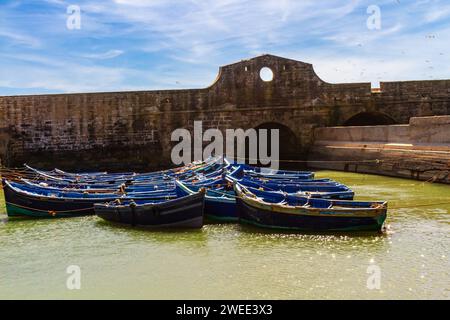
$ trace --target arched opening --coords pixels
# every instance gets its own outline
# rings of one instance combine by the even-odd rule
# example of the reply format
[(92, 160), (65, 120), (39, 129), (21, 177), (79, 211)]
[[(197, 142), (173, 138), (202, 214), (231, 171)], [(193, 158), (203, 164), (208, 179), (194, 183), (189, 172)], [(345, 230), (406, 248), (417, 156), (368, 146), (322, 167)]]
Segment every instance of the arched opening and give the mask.
[[(256, 130), (258, 137), (258, 144), (257, 151), (259, 160), (262, 150), (260, 150), (260, 142), (266, 143), (268, 159), (273, 159), (278, 161), (279, 167), (281, 169), (292, 169), (301, 167), (300, 162), (290, 162), (286, 160), (297, 160), (301, 159), (301, 155), (299, 143), (297, 138), (293, 131), (288, 126), (273, 122), (269, 122), (261, 124), (254, 128)], [(277, 142), (278, 144), (278, 157), (275, 153), (276, 148), (272, 144), (272, 134), (276, 133), (272, 130), (278, 130), (278, 134), (279, 138)], [(249, 163), (249, 141), (246, 139), (246, 163)], [(267, 129), (267, 138), (261, 135), (262, 129)], [(269, 166), (259, 162), (255, 165), (262, 166)]]
[(346, 121), (343, 125), (346, 126), (364, 126), (383, 125), (387, 125), (398, 124), (395, 120), (389, 116), (383, 113), (377, 112), (362, 112), (353, 116)]

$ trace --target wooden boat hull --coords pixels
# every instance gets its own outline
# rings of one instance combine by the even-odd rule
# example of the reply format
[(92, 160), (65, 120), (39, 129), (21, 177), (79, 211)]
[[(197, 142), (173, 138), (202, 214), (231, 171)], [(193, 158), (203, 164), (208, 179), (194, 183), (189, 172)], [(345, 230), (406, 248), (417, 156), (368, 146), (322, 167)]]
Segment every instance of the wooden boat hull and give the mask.
[[(26, 216), (36, 218), (61, 218), (82, 216), (94, 214), (94, 204), (99, 203), (104, 203), (120, 199), (127, 200), (119, 195), (110, 194), (106, 194), (95, 197), (88, 194), (82, 197), (77, 198), (61, 196), (54, 196), (32, 193), (33, 188), (28, 188), (24, 186), (24, 190), (19, 189), (7, 182), (3, 181), (4, 194), (6, 203), (7, 215), (11, 217)], [(144, 199), (166, 199), (175, 197), (176, 193), (137, 193), (132, 197), (137, 200)]]
[(327, 209), (323, 209), (317, 215), (284, 213), (285, 212), (275, 212), (261, 207), (253, 206), (242, 199), (237, 199), (237, 209), (240, 223), (248, 224), (260, 227), (276, 229), (307, 231), (380, 231), (386, 218), (386, 212), (380, 212), (380, 214), (372, 216), (334, 216), (326, 214)]
[(235, 199), (226, 198), (212, 197), (206, 196), (205, 203), (205, 213), (206, 217), (212, 221), (223, 222), (238, 222), (237, 208)]
[(204, 204), (204, 193), (199, 192), (195, 194), (164, 202), (158, 203), (151, 203), (134, 206), (130, 205), (118, 206), (113, 206), (102, 204), (95, 204), (95, 212), (97, 216), (107, 221), (126, 225), (159, 228), (200, 228), (203, 226)]
[(63, 198), (53, 198), (35, 196), (16, 192), (7, 185), (4, 185), (4, 194), (5, 198), (7, 215), (10, 217), (26, 216), (36, 218), (57, 218), (81, 216), (94, 214), (93, 206), (95, 202), (99, 202), (101, 200), (89, 200), (77, 199), (77, 201), (68, 200)]
[(224, 191), (220, 191), (211, 189), (212, 186), (217, 184), (219, 185), (223, 183), (221, 180), (214, 180), (208, 184), (201, 184), (196, 185), (178, 181), (177, 184), (179, 188), (180, 192), (186, 195), (191, 193), (196, 192), (202, 188), (207, 188), (205, 199), (205, 217), (209, 220), (219, 222), (237, 222), (238, 220), (236, 205), (234, 194), (229, 195)]

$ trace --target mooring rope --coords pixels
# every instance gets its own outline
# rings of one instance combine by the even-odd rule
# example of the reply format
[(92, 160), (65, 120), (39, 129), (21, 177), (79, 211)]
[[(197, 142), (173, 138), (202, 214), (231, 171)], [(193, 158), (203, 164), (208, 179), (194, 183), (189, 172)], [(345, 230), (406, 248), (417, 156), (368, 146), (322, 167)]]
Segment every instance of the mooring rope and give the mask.
[[(11, 202), (5, 201), (5, 204), (12, 205), (24, 209), (39, 212), (47, 213), (52, 216), (56, 216), (59, 214), (67, 213), (78, 212), (90, 211), (94, 209), (94, 206), (87, 208), (80, 209), (64, 210), (46, 210), (34, 208), (17, 204)], [(450, 201), (448, 202), (433, 203), (425, 204), (418, 204), (406, 206), (400, 206), (388, 207), (388, 210), (408, 209), (412, 208), (425, 207), (445, 205), (450, 205)], [(230, 194), (219, 190), (208, 189), (208, 191), (219, 194), (224, 195), (231, 198), (238, 199), (238, 198), (242, 199), (243, 198), (234, 194)], [(333, 199), (324, 199), (326, 200), (333, 201)], [(285, 195), (288, 193), (284, 193)], [(316, 198), (319, 199), (321, 198)]]
[(381, 163), (384, 161), (379, 159), (357, 160), (309, 160), (287, 159), (259, 159), (251, 158), (235, 157), (233, 158), (237, 160), (252, 161), (256, 162), (261, 161), (277, 162), (292, 163), (373, 163), (371, 162), (377, 163)]
[[(389, 210), (406, 209), (410, 208), (427, 207), (438, 205), (450, 205), (450, 200), (449, 202), (431, 203), (427, 204), (423, 204), (404, 206), (400, 206), (388, 207)], [(227, 196), (233, 198), (237, 199), (238, 198), (243, 198), (236, 195), (228, 194), (228, 193), (217, 190), (208, 189), (208, 191), (209, 191)], [(323, 199), (324, 200), (333, 201), (337, 201), (339, 200), (331, 199)], [(321, 199), (323, 198), (313, 198), (316, 199)], [(278, 190), (272, 190), (275, 191), (280, 191)], [(372, 201), (368, 201), (366, 202), (370, 202)], [(288, 193), (283, 193), (286, 194)]]
[[(265, 159), (237, 157), (234, 157), (235, 160), (239, 160), (256, 162), (261, 161), (267, 162), (288, 163), (373, 163), (380, 164), (391, 160), (372, 159), (354, 160), (310, 160), (288, 159)], [(22, 173), (31, 175), (36, 173), (31, 173), (28, 169), (24, 168), (18, 168), (2, 166), (0, 168), (0, 174), (7, 173)], [(185, 170), (192, 170), (201, 169), (203, 165), (195, 165), (190, 167), (183, 167), (163, 170), (158, 172), (164, 173), (167, 172), (181, 172)]]
[(389, 209), (407, 209), (411, 208), (426, 207), (434, 206), (439, 205), (437, 206), (444, 205), (450, 205), (450, 201), (448, 202), (433, 203), (425, 204), (419, 204), (407, 206), (389, 207)]
[[(5, 176), (9, 179), (13, 178), (17, 180), (24, 177), (30, 178), (32, 180), (38, 179), (40, 176), (35, 173), (31, 173), (28, 168), (20, 167), (16, 167), (18, 168), (1, 166), (0, 169), (0, 175)], [(300, 160), (292, 159), (282, 160), (262, 159), (263, 160), (268, 160), (276, 162), (305, 163), (374, 163), (381, 164), (384, 160), (375, 159), (361, 160)], [(93, 208), (54, 211), (42, 210), (18, 205), (13, 203), (5, 202), (5, 203), (17, 206), (26, 209), (41, 212), (48, 212), (49, 214), (68, 213), (72, 212), (92, 210)], [(182, 173), (187, 170), (192, 170), (201, 169), (203, 164), (194, 164), (194, 165), (160, 171), (161, 173), (168, 172)], [(440, 203), (420, 204), (416, 205), (391, 207), (388, 209), (400, 209), (424, 207), (439, 205), (450, 205), (450, 202), (442, 202)], [(238, 198), (238, 196), (217, 190), (209, 189), (208, 191), (234, 198)], [(261, 159), (256, 159), (236, 157), (234, 158), (238, 160), (257, 161)], [(436, 181), (436, 177), (434, 176), (429, 179), (421, 183), (433, 183)], [(281, 191), (265, 186), (264, 188), (271, 191)], [(445, 173), (449, 171), (441, 170)], [(0, 190), (4, 187), (0, 185)]]
[(94, 208), (94, 206), (87, 208), (80, 209), (64, 210), (46, 210), (29, 207), (17, 204), (11, 202), (5, 201), (5, 204), (11, 205), (24, 209), (30, 210), (32, 211), (43, 212), (47, 213), (51, 215), (55, 215), (61, 213), (69, 213), (73, 212), (86, 211), (93, 210)]
[[(285, 162), (290, 163), (380, 163), (386, 160), (375, 159), (359, 160), (310, 160), (288, 159), (260, 159), (237, 157), (233, 158), (237, 160), (253, 161), (257, 162), (258, 161)], [(9, 173), (15, 174), (16, 173), (22, 173), (30, 176), (38, 174), (32, 172), (28, 169), (23, 167), (12, 167), (0, 166), (0, 174)], [(196, 165), (177, 168), (163, 170), (158, 172), (164, 173), (167, 172), (177, 172), (187, 170), (195, 170), (200, 169), (205, 165), (199, 164), (201, 165)], [(83, 176), (83, 173), (79, 174)]]

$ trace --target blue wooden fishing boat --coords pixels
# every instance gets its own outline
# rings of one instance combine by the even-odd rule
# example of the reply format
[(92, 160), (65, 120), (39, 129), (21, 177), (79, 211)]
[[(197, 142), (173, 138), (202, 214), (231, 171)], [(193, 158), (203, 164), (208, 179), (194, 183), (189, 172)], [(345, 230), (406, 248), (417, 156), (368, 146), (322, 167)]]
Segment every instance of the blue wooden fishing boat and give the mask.
[(78, 195), (82, 197), (91, 196), (113, 197), (119, 195), (142, 195), (142, 194), (150, 196), (164, 196), (171, 193), (175, 193), (175, 184), (171, 185), (168, 185), (164, 188), (157, 188), (155, 189), (152, 185), (147, 188), (143, 188), (138, 190), (126, 191), (126, 188), (122, 188), (120, 189), (107, 192), (98, 192), (95, 190), (71, 189), (50, 187), (39, 184), (30, 183), (30, 182), (24, 184), (15, 182), (11, 182), (15, 187), (25, 191), (40, 194), (51, 194), (63, 197), (68, 195), (71, 196)]
[(236, 195), (237, 210), (240, 223), (249, 224), (259, 227), (275, 229), (306, 231), (378, 231), (382, 229), (387, 213), (387, 202), (372, 202), (350, 201), (318, 199), (291, 195), (279, 192), (268, 192), (248, 187), (235, 183), (234, 187)]
[(164, 179), (170, 179), (171, 176), (178, 175), (182, 176), (191, 174), (192, 173), (200, 173), (215, 170), (221, 166), (221, 161), (215, 159), (209, 159), (203, 162), (197, 162), (178, 168), (161, 171), (146, 173), (136, 173), (132, 172), (116, 173), (93, 172), (93, 173), (85, 172), (87, 173), (68, 173), (59, 169), (47, 171), (36, 169), (25, 164), (25, 168), (38, 179), (64, 182), (71, 183), (107, 183), (131, 181), (148, 181)]
[(58, 184), (62, 187), (65, 185), (75, 185), (79, 186), (86, 185), (92, 187), (99, 184), (109, 189), (108, 185), (114, 186), (122, 183), (131, 184), (137, 187), (139, 185), (160, 185), (174, 180), (175, 178), (183, 180), (189, 180), (204, 179), (221, 173), (230, 165), (226, 160), (222, 163), (222, 159), (216, 157), (201, 162), (199, 161), (179, 168), (147, 173), (101, 173), (97, 172), (91, 173), (68, 173), (58, 169), (47, 171), (36, 169), (26, 165), (25, 166), (34, 177), (28, 179), (38, 183), (43, 182)]
[(52, 181), (32, 181), (23, 178), (18, 181), (34, 188), (42, 188), (61, 191), (91, 193), (132, 193), (160, 191), (171, 190), (175, 189), (175, 181), (164, 181), (159, 183), (137, 184), (138, 185), (121, 183), (108, 185), (98, 184), (86, 184), (64, 183), (60, 183)]
[(2, 180), (3, 184), (7, 214), (11, 217), (20, 216), (24, 216), (40, 218), (69, 217), (94, 214), (94, 203), (110, 202), (117, 199), (128, 200), (133, 200), (171, 199), (176, 197), (175, 191), (166, 191), (135, 193), (118, 194), (104, 193), (89, 193), (64, 191), (31, 186), (5, 180)]
[(275, 170), (267, 168), (252, 167), (248, 165), (244, 165), (244, 174), (250, 176), (266, 178), (271, 179), (286, 179), (305, 180), (309, 180), (314, 179), (314, 172), (306, 171), (299, 171), (279, 170)]
[(351, 189), (344, 185), (333, 182), (307, 183), (305, 184), (300, 181), (296, 183), (292, 182), (281, 182), (277, 180), (271, 180), (263, 181), (250, 177), (246, 177), (239, 179), (234, 178), (233, 175), (227, 175), (227, 179), (230, 181), (237, 182), (245, 186), (250, 187), (257, 188), (263, 191), (280, 191), (291, 194), (296, 194), (300, 196), (329, 199), (353, 200), (354, 193)]
[(24, 164), (25, 167), (30, 173), (35, 175), (35, 180), (50, 181), (57, 181), (61, 183), (104, 183), (112, 183), (116, 181), (126, 181), (133, 178), (135, 174), (133, 173), (122, 173), (112, 174), (104, 173), (106, 174), (94, 173), (81, 173), (77, 174), (73, 173), (62, 173), (62, 171), (58, 169), (47, 171), (34, 168), (26, 164)]
[(122, 201), (120, 200), (104, 204), (95, 204), (94, 209), (97, 216), (105, 220), (116, 223), (134, 226), (157, 228), (202, 228), (204, 219), (204, 206), (205, 192), (203, 188), (196, 192), (188, 192), (186, 195), (186, 189), (180, 189), (178, 182), (177, 185), (177, 197), (169, 200), (136, 200), (132, 201), (128, 200)]
[(202, 189), (206, 190), (205, 201), (205, 216), (210, 220), (220, 222), (237, 222), (238, 220), (235, 196), (232, 183), (222, 178), (221, 179), (207, 182), (208, 183), (189, 183), (178, 181), (178, 184), (181, 190), (187, 195), (193, 192), (197, 192)]

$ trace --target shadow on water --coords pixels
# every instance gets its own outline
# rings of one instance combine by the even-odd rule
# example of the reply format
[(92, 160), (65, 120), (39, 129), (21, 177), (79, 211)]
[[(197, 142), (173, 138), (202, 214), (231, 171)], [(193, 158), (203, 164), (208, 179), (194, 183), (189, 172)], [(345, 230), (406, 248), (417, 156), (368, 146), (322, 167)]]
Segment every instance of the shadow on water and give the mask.
[(156, 227), (134, 226), (128, 225), (130, 224), (115, 223), (102, 220), (95, 221), (97, 226), (102, 227), (119, 228), (126, 230), (139, 231), (170, 234), (183, 232), (184, 233), (201, 233), (201, 229), (187, 228), (172, 228)]
[(173, 228), (151, 228), (139, 226), (134, 226), (101, 220), (96, 220), (94, 223), (96, 227), (115, 233), (119, 233), (128, 237), (133, 240), (148, 241), (152, 241), (162, 243), (177, 243), (181, 245), (187, 245), (192, 246), (193, 243), (200, 247), (206, 245), (207, 239), (207, 234), (204, 229)]
[(47, 225), (51, 225), (67, 219), (75, 219), (81, 217), (67, 218), (38, 218), (22, 216), (20, 217), (9, 217), (6, 215), (0, 215), (0, 222), (6, 227), (11, 229), (26, 228), (30, 228), (38, 226)]
[(383, 231), (298, 231), (292, 230), (274, 229), (270, 229), (258, 228), (258, 227), (245, 224), (241, 224), (239, 227), (241, 233), (250, 233), (254, 235), (287, 235), (310, 236), (318, 236), (341, 237), (350, 237), (355, 238), (362, 237), (360, 238), (375, 237), (386, 237), (387, 233)]

